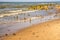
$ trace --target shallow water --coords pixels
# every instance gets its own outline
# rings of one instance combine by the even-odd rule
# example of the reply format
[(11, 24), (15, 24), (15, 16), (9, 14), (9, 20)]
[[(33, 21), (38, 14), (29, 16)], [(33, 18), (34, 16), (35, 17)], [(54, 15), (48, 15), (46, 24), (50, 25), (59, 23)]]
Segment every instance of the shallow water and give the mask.
[(12, 21), (17, 20), (17, 15), (18, 17), (18, 19), (21, 20), (25, 18), (29, 18), (38, 16), (42, 15), (40, 16), (48, 16), (48, 12), (52, 12), (53, 14), (57, 11), (53, 10), (47, 10), (49, 11), (43, 10), (39, 10), (39, 11), (26, 13), (20, 14), (13, 16), (6, 17), (0, 18), (0, 22), (5, 21)]
[[(0, 24), (0, 35), (5, 35), (6, 33), (9, 34), (13, 33), (17, 31), (25, 28), (30, 26), (31, 25), (40, 23), (44, 22), (55, 19), (59, 19), (58, 15), (57, 17), (53, 17), (57, 14), (54, 13), (57, 11), (53, 10), (47, 10), (49, 11), (43, 10), (38, 10), (40, 11), (26, 13), (25, 14), (21, 14), (13, 16), (6, 17), (0, 18), (0, 22), (6, 22), (8, 23), (4, 23)], [(18, 20), (23, 20), (25, 18), (23, 17), (28, 18), (36, 17), (36, 15), (39, 16), (37, 15), (42, 15), (44, 17), (42, 18), (36, 18), (36, 19), (29, 21), (31, 20), (29, 20), (25, 22), (21, 22), (23, 21), (18, 22)], [(53, 14), (52, 15), (48, 15), (48, 12), (52, 12)], [(15, 18), (15, 16), (18, 16), (18, 19)], [(30, 16), (28, 16), (29, 13)], [(10, 23), (9, 24), (9, 22), (10, 22)]]

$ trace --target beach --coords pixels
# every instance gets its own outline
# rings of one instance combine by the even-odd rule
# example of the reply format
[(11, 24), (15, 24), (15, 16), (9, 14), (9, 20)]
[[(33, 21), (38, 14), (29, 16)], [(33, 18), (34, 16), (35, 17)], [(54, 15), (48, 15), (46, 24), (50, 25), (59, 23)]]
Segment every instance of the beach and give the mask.
[[(9, 34), (7, 35), (12, 34), (18, 31), (19, 30), (25, 29), (26, 28), (32, 25), (41, 23), (46, 22), (52, 20), (59, 19), (60, 17), (60, 16), (58, 16), (60, 13), (58, 13), (58, 15), (53, 11), (55, 10), (48, 10), (48, 12), (45, 11), (47, 10), (39, 10), (41, 11), (37, 10), (39, 11), (25, 13), (19, 14), (17, 19), (16, 17), (15, 19), (13, 18), (18, 15), (15, 15), (15, 16), (11, 16), (3, 17), (0, 19), (0, 36), (2, 36), (6, 34)], [(52, 13), (49, 13), (50, 12)], [(28, 16), (28, 14), (29, 14), (29, 15)], [(49, 14), (50, 14), (50, 15), (49, 16)], [(36, 17), (36, 15), (37, 15), (37, 16)]]
[(60, 28), (59, 25), (60, 27), (60, 7), (59, 2), (53, 2), (43, 3), (45, 2), (41, 3), (37, 2), (38, 3), (33, 2), (27, 3), (29, 2), (20, 2), (22, 3), (16, 2), (4, 2), (0, 3), (0, 40), (60, 40), (60, 30), (59, 32)]
[(11, 34), (13, 35), (6, 35), (8, 34), (4, 35), (6, 36), (0, 37), (0, 40), (2, 39), (3, 40), (60, 40), (60, 19), (55, 19), (57, 20), (53, 20), (45, 22), (39, 24), (33, 25), (28, 28), (21, 30), (19, 30), (18, 32)]

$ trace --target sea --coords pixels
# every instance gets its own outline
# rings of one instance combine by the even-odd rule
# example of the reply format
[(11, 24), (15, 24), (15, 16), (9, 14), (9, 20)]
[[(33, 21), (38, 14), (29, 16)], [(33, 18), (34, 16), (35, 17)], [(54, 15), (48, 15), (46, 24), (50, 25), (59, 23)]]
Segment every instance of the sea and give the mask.
[[(0, 2), (0, 11), (3, 10), (7, 10), (13, 9), (17, 9), (16, 5), (17, 6), (21, 6), (21, 8), (26, 8), (32, 5), (36, 5), (45, 4), (51, 4), (49, 3), (54, 4), (60, 4), (60, 2), (58, 1), (56, 2)], [(4, 8), (4, 6), (5, 6), (5, 7)], [(7, 6), (9, 7), (6, 7)], [(11, 9), (9, 9), (9, 8), (10, 8)]]
[[(55, 12), (56, 12), (56, 9), (47, 10), (47, 11), (46, 10), (38, 10), (39, 11), (29, 12), (29, 13), (23, 13), (23, 14), (22, 13), (21, 14), (15, 15), (13, 16), (12, 14), (11, 16), (4, 16), (4, 17), (0, 17), (0, 36), (5, 35), (7, 33), (7, 34), (11, 34), (16, 32), (19, 30), (26, 28), (34, 24), (42, 23), (43, 22), (49, 21), (54, 19), (59, 19), (60, 18), (60, 16), (57, 16), (55, 17), (56, 14)], [(19, 9), (22, 10), (22, 8), (27, 8), (28, 6), (31, 6), (31, 5), (48, 4), (48, 3), (53, 3), (53, 4), (60, 4), (60, 2), (0, 2), (0, 7), (3, 7), (3, 8), (0, 8), (0, 16), (1, 16), (2, 13), (4, 15), (5, 13), (4, 11), (6, 11), (7, 10), (7, 13), (9, 10), (17, 10)], [(15, 8), (15, 6), (23, 6), (21, 8)], [(27, 20), (26, 22), (24, 18), (29, 19), (30, 18), (31, 20)], [(4, 6), (8, 6), (8, 7), (4, 7)], [(51, 15), (48, 14), (51, 13)], [(27, 11), (29, 11), (28, 9)], [(9, 29), (10, 31), (8, 31)], [(41, 18), (41, 17), (43, 17)], [(36, 18), (34, 19), (34, 18)], [(23, 20), (21, 21), (21, 20)], [(23, 11), (22, 11), (23, 12)], [(3, 13), (4, 12), (4, 13)], [(19, 12), (18, 12), (19, 13)], [(9, 13), (8, 14), (9, 14)]]
[[(5, 10), (10, 10), (21, 9), (26, 8), (30, 6), (34, 5), (47, 4), (51, 4), (49, 3), (54, 4), (60, 4), (60, 2), (58, 1), (56, 2), (0, 2), (0, 12)], [(18, 6), (20, 7), (21, 5), (21, 8), (17, 8)], [(0, 13), (0, 14), (1, 14), (2, 13)], [(17, 6), (17, 7), (16, 7), (16, 6)]]
[[(15, 10), (24, 10), (24, 8), (26, 8), (32, 5), (36, 5), (45, 4), (51, 3), (54, 4), (60, 4), (60, 2), (0, 2), (0, 7), (3, 6), (7, 6), (9, 7), (0, 8), (0, 16), (2, 13), (2, 15), (6, 13), (11, 14), (9, 13), (8, 13), (8, 11)], [(31, 15), (30, 17), (35, 17), (33, 16), (40, 15), (47, 16), (49, 11), (50, 12), (56, 13), (54, 12), (57, 10), (53, 9), (52, 10), (48, 10), (48, 12), (46, 10), (40, 10), (36, 12), (33, 12), (27, 13)], [(6, 17), (6, 16), (4, 17), (0, 17), (0, 22), (4, 21), (3, 22), (10, 20), (14, 20), (12, 21), (16, 20), (14, 18), (15, 16), (19, 16), (19, 19), (24, 19), (24, 17), (29, 18), (29, 17), (26, 13), (25, 17), (24, 14), (19, 15), (21, 14), (13, 16), (11, 16)], [(23, 6), (20, 8), (18, 8), (14, 6)], [(7, 12), (5, 12), (6, 10)], [(28, 11), (28, 10), (27, 9), (27, 11)]]

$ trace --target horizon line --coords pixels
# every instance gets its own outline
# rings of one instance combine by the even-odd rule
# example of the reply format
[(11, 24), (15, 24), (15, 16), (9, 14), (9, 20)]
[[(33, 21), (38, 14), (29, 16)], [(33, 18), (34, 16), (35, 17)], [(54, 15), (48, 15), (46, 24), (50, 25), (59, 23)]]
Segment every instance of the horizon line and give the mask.
[[(60, 1), (29, 1), (32, 2), (60, 2)], [(1, 2), (30, 2), (28, 1), (0, 1)]]

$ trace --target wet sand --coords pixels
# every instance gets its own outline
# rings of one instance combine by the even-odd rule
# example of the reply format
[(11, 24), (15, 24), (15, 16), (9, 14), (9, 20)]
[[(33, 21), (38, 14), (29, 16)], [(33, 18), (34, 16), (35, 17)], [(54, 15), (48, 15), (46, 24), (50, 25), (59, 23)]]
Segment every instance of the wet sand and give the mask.
[(6, 34), (5, 36), (1, 37), (0, 36), (0, 40), (60, 40), (60, 19), (55, 19), (57, 20), (54, 20), (42, 23), (34, 25), (31, 26), (25, 29), (21, 30), (20, 30), (17, 32), (10, 35)]

